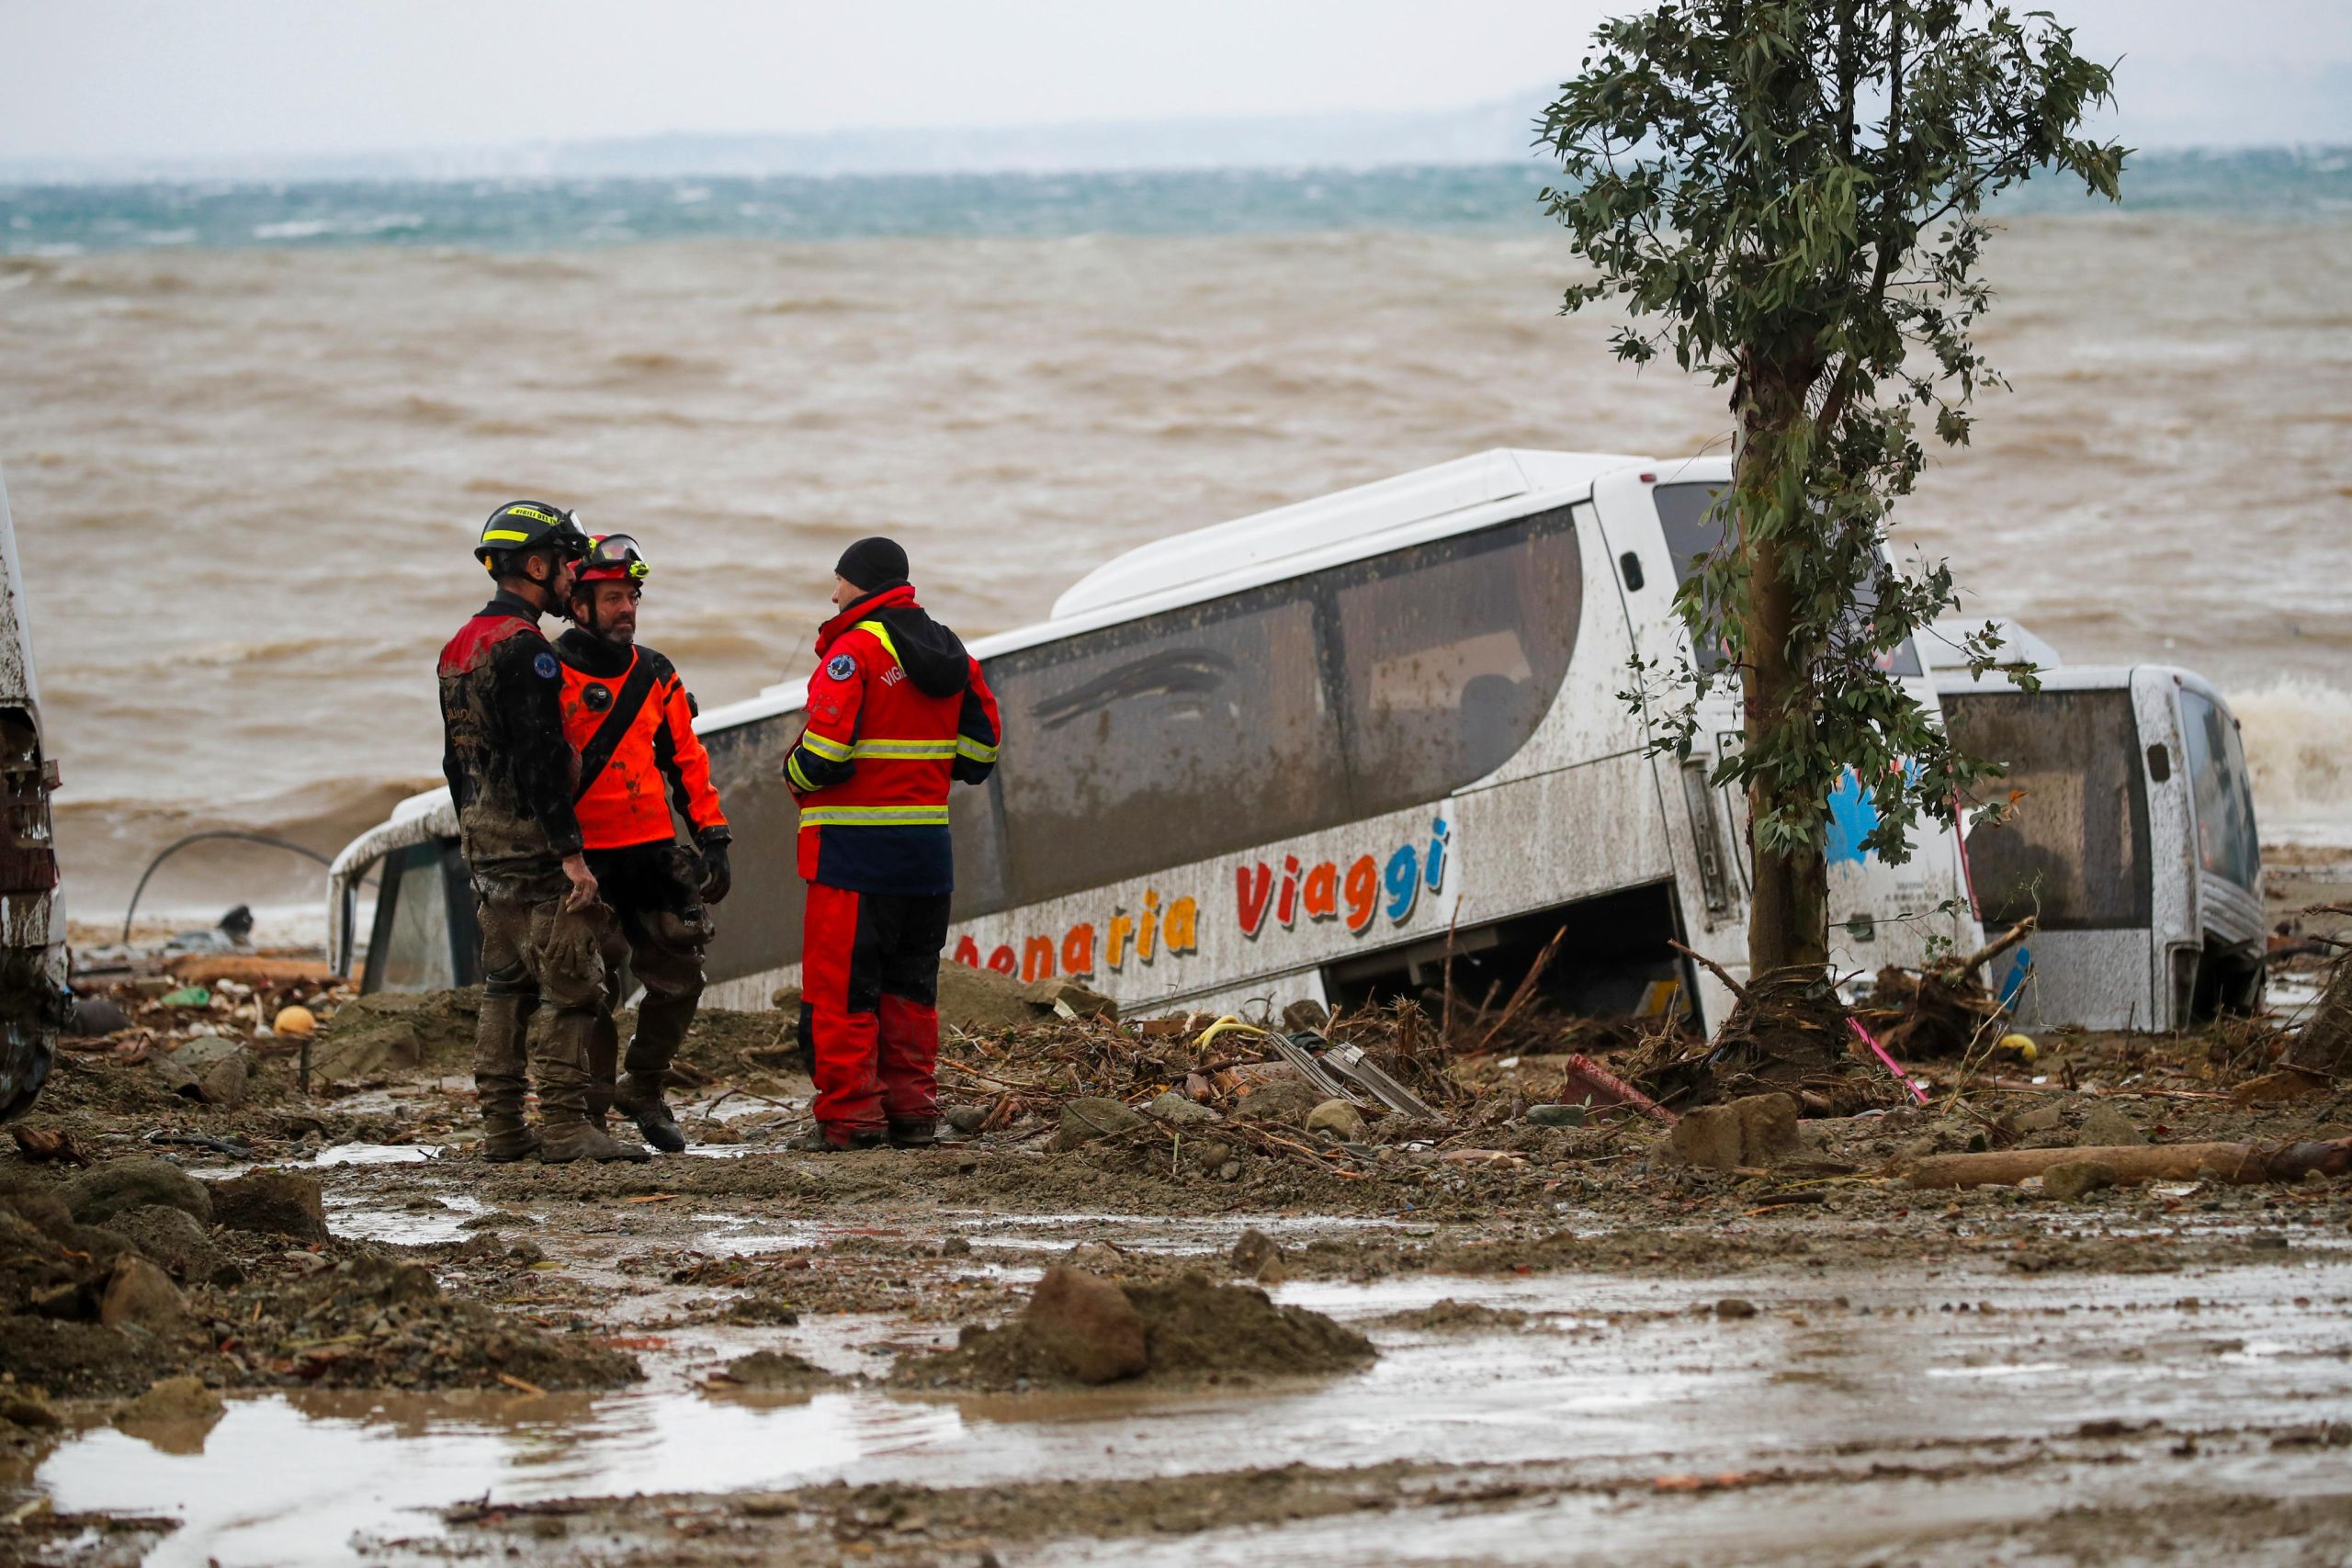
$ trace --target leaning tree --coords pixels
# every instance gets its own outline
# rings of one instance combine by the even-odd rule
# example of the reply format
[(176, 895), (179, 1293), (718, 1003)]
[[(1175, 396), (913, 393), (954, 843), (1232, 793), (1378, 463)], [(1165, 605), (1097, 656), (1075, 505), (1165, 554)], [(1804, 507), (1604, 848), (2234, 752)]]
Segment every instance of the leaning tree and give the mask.
[[(1614, 305), (1629, 318), (1612, 335), (1616, 355), (1642, 366), (1668, 347), (1681, 367), (1730, 388), (1735, 479), (1716, 502), (1725, 541), (1681, 587), (1676, 604), (1696, 647), (1724, 649), (1719, 668), (1642, 669), (1630, 698), (1652, 702), (1657, 747), (1688, 757), (1710, 686), (1736, 679), (1744, 706), (1744, 745), (1717, 763), (1713, 782), (1745, 789), (1754, 864), (1750, 976), (1817, 981), (1827, 963), (1826, 842), (1830, 797), (1854, 769), (1877, 812), (1864, 849), (1897, 862), (1921, 816), (1951, 822), (1961, 794), (1996, 769), (1961, 756), (1888, 670), (1891, 654), (1957, 600), (1945, 566), (1906, 579), (1885, 564), (1889, 507), (1913, 488), (1923, 463), (1922, 425), (1945, 446), (1967, 442), (1972, 395), (1998, 380), (1972, 337), (1993, 296), (1980, 271), (1986, 199), (2040, 172), (2062, 171), (2113, 199), (2127, 150), (2080, 134), (2086, 113), (2109, 99), (2111, 71), (2076, 53), (2071, 32), (2047, 16), (1963, 0), (1672, 0), (1600, 28), (1594, 48), (1540, 123), (1567, 177), (1543, 197), (1595, 276), (1566, 289), (1565, 311)], [(1990, 626), (1966, 650), (1980, 673), (1994, 662)]]

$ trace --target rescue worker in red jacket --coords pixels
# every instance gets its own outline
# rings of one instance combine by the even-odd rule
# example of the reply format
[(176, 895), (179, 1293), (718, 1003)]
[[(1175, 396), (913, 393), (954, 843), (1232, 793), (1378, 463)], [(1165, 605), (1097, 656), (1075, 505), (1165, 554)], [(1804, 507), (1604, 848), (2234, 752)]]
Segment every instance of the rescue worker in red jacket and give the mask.
[(951, 780), (978, 784), (994, 769), (1000, 739), (998, 706), (978, 666), (956, 636), (918, 606), (904, 550), (885, 537), (856, 542), (838, 561), (832, 600), (839, 612), (819, 629), (804, 730), (783, 767), (799, 806), (797, 867), (807, 882), (800, 1040), (818, 1089), (815, 1130), (791, 1145), (805, 1150), (930, 1145), (936, 1132), (937, 972), (947, 930), (954, 873), (947, 801)]
[[(586, 861), (572, 800), (578, 761), (562, 728), (560, 662), (538, 629), (539, 616), (562, 605), (589, 540), (568, 511), (523, 500), (499, 508), (484, 525), (474, 554), (498, 585), (494, 595), (440, 651), (437, 673), (445, 734), (444, 765), (478, 899), (483, 996), (474, 1066), (489, 1160), (643, 1160), (647, 1151), (610, 1139), (588, 1118), (588, 1050), (605, 979), (599, 938), (610, 918)], [(526, 1069), (537, 1081), (541, 1122), (536, 1134), (525, 1122)], [(533, 1034), (529, 1027), (544, 1003), (548, 1011)]]
[[(564, 731), (581, 757), (575, 807), (588, 865), (616, 919), (605, 931), (605, 999), (591, 1047), (589, 1113), (600, 1124), (608, 1107), (630, 1118), (648, 1143), (668, 1153), (683, 1152), (686, 1143), (663, 1094), (670, 1067), (695, 1016), (706, 981), (701, 960), (714, 931), (704, 906), (723, 899), (731, 882), (727, 854), (731, 834), (711, 780), (708, 754), (691, 727), (695, 708), (673, 666), (660, 652), (636, 643), (638, 608), (650, 567), (633, 537), (616, 534), (595, 536), (571, 591), (568, 612), (574, 624), (555, 644), (563, 665)], [(613, 1011), (621, 1003), (623, 963), (646, 994), (623, 1062)], [(673, 807), (693, 833), (695, 850), (679, 843)]]

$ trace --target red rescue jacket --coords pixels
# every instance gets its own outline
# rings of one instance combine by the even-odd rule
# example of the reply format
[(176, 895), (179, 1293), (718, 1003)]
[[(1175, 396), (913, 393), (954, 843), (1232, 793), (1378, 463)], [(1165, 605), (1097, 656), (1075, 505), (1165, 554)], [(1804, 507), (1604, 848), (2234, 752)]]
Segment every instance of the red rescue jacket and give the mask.
[(855, 602), (820, 627), (816, 645), (819, 667), (809, 679), (806, 727), (783, 766), (786, 783), (799, 800), (798, 866), (805, 879), (857, 891), (919, 896), (952, 891), (953, 862), (947, 800), (951, 782), (984, 783), (997, 760), (1001, 731), (997, 704), (980, 669), (953, 632), (920, 609), (911, 586), (900, 583)]
[[(574, 807), (585, 849), (603, 850), (675, 840), (673, 805), (696, 835), (727, 823), (711, 779), (708, 755), (692, 728), (693, 704), (671, 661), (651, 649), (611, 644), (576, 628), (562, 635), (556, 646), (563, 660), (562, 713), (566, 735), (581, 756), (581, 785)], [(607, 722), (624, 704), (637, 705), (623, 728), (607, 733)]]

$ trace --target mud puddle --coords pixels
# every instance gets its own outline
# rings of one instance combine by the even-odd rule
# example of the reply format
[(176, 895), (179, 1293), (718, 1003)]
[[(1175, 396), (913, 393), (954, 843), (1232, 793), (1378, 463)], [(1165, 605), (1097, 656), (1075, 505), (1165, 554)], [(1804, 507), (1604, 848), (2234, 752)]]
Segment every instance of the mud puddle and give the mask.
[[(1400, 1538), (1396, 1521), (1343, 1519), (1193, 1536), (1172, 1550), (1196, 1561), (1561, 1560), (1561, 1541), (1606, 1559), (1611, 1489), (1675, 1473), (1797, 1475), (1745, 1503), (1705, 1502), (1730, 1542), (1757, 1529), (1820, 1529), (1822, 1501), (1804, 1504), (1805, 1472), (1916, 1466), (1924, 1442), (1940, 1463), (2003, 1467), (2037, 1446), (2097, 1434), (2164, 1434), (2166, 1443), (2278, 1421), (2352, 1421), (2352, 1268), (2312, 1262), (2183, 1275), (2042, 1283), (1987, 1272), (1928, 1280), (1845, 1270), (1819, 1278), (1648, 1281), (1593, 1276), (1290, 1283), (1276, 1299), (1333, 1314), (1372, 1334), (1384, 1354), (1368, 1372), (1330, 1382), (1255, 1390), (923, 1399), (858, 1384), (812, 1396), (715, 1395), (697, 1386), (706, 1362), (757, 1345), (793, 1348), (831, 1370), (887, 1368), (876, 1352), (936, 1341), (940, 1329), (880, 1316), (832, 1315), (785, 1334), (681, 1337), (648, 1357), (645, 1388), (607, 1396), (287, 1394), (236, 1401), (194, 1452), (174, 1453), (104, 1428), (67, 1441), (40, 1467), (37, 1483), (59, 1510), (172, 1514), (187, 1521), (149, 1560), (162, 1565), (348, 1562), (357, 1545), (438, 1536), (438, 1508), (474, 1498), (505, 1505), (566, 1497), (743, 1491), (825, 1481), (993, 1483), (1182, 1476), (1236, 1465), (1338, 1468), (1406, 1462), (1476, 1472), (1498, 1463), (1571, 1466), (1581, 1492)], [(1872, 1518), (1841, 1515), (1834, 1531), (1969, 1532), (1996, 1506), (1980, 1495), (1912, 1502), (1901, 1476), (1872, 1493)], [(2032, 1510), (2035, 1495), (2126, 1489), (2091, 1457), (2054, 1451), (2002, 1489), (2001, 1511)], [(2194, 1470), (2198, 1483), (2237, 1494), (2318, 1483), (2300, 1459), (2283, 1466), (2262, 1455), (2214, 1453)]]

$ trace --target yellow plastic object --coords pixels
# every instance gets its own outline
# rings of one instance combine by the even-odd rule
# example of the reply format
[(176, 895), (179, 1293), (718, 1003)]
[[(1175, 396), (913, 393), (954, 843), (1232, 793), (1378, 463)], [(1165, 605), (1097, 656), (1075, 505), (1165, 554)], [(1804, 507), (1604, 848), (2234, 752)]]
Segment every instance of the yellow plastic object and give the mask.
[(1997, 1048), (2014, 1053), (2026, 1062), (2032, 1062), (2038, 1057), (2038, 1048), (2035, 1042), (2026, 1034), (2014, 1032), (2003, 1036), (1997, 1043)]
[(273, 1032), (281, 1035), (309, 1035), (314, 1033), (317, 1026), (315, 1016), (309, 1009), (299, 1005), (290, 1005), (279, 1010), (272, 1024)]
[(1266, 1035), (1266, 1031), (1245, 1022), (1237, 1016), (1228, 1014), (1219, 1018), (1196, 1037), (1195, 1045), (1204, 1046), (1219, 1033), (1230, 1031), (1261, 1036)]

